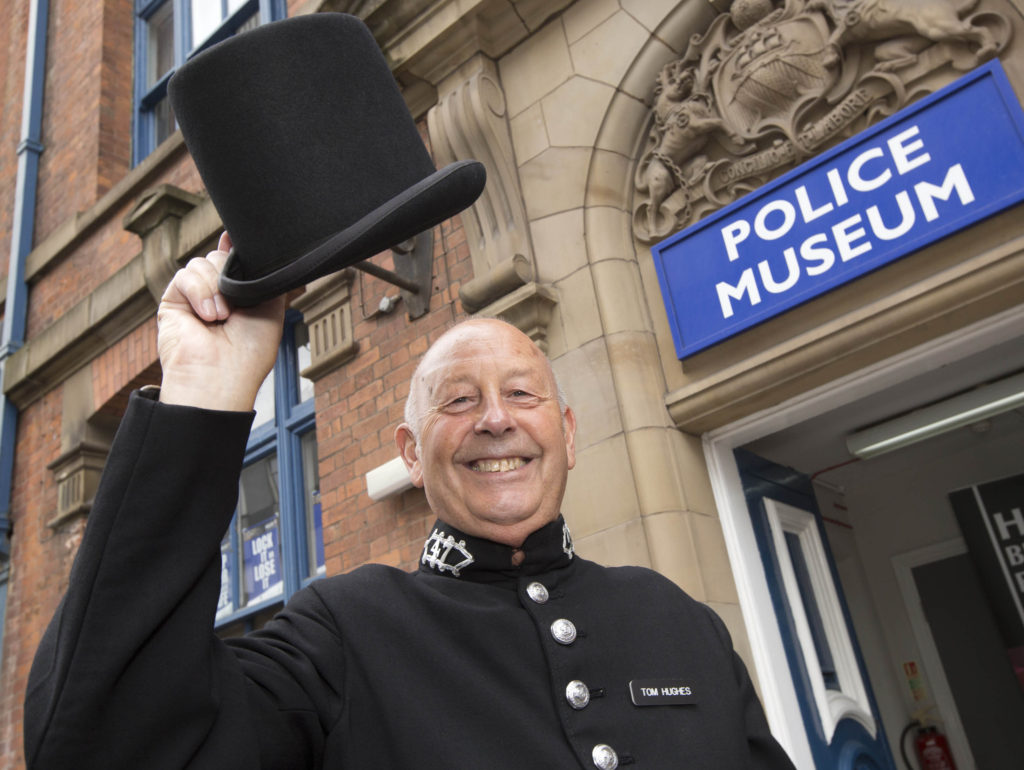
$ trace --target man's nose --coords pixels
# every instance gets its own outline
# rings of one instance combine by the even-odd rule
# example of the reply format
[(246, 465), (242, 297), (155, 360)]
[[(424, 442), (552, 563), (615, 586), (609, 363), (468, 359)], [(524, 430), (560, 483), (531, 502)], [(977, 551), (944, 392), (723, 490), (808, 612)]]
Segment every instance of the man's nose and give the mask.
[(478, 433), (488, 433), (497, 436), (515, 428), (514, 417), (503, 399), (499, 397), (487, 397), (481, 403), (481, 411), (475, 427)]

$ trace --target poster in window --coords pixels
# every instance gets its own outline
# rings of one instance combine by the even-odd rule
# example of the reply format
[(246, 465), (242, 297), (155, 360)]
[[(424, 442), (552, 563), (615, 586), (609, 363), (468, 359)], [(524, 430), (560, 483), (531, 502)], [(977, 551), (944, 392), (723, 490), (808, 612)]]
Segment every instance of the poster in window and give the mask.
[(247, 604), (254, 604), (279, 595), (283, 593), (283, 574), (281, 562), (279, 515), (274, 516), (244, 530), (242, 534), (245, 594), (247, 598)]

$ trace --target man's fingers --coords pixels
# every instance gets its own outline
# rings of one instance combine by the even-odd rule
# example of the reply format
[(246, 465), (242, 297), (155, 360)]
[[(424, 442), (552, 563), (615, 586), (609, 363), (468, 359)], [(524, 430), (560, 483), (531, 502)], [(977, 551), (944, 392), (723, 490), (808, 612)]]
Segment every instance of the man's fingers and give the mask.
[(218, 252), (213, 252), (205, 258), (194, 258), (182, 269), (177, 272), (164, 298), (169, 301), (187, 301), (196, 315), (206, 322), (225, 320), (229, 314), (229, 307), (217, 288), (218, 280), (226, 255)]

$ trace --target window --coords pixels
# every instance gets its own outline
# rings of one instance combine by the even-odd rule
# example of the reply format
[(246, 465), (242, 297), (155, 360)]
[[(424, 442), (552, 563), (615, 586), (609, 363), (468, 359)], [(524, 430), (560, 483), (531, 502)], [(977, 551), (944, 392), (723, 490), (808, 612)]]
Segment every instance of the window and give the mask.
[(308, 334), (297, 312), (289, 311), (276, 365), (257, 395), (256, 416), (247, 448), (245, 465), (240, 478), (238, 507), (221, 545), (221, 590), (216, 619), (219, 627), (233, 626), (232, 631), (241, 631), (262, 623), (267, 611), (325, 572), (319, 489), (318, 463), (312, 383), (298, 374), (310, 361)]
[(136, 0), (135, 54), (135, 114), (133, 163), (138, 164), (175, 130), (175, 121), (167, 97), (167, 83), (174, 70), (195, 53), (236, 33), (256, 26), (264, 21), (285, 18), (285, 0)]
[(769, 532), (779, 564), (784, 595), (796, 629), (797, 651), (802, 658), (825, 741), (830, 744), (841, 720), (849, 718), (860, 723), (874, 739), (877, 734), (877, 727), (841, 601), (833, 579), (828, 556), (814, 514), (780, 501), (765, 497), (764, 503)]

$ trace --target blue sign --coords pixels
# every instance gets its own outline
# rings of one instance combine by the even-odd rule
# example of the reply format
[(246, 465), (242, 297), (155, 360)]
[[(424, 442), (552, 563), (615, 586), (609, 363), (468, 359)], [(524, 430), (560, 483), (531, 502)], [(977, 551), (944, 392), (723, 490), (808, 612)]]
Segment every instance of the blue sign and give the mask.
[(1024, 113), (998, 61), (993, 61), (651, 248), (678, 356), (682, 359), (966, 227), (1024, 199)]
[(278, 515), (243, 531), (243, 547), (244, 585), (247, 604), (253, 604), (283, 593), (283, 580)]

